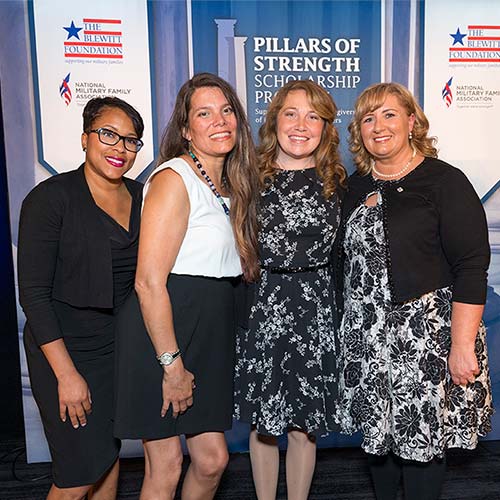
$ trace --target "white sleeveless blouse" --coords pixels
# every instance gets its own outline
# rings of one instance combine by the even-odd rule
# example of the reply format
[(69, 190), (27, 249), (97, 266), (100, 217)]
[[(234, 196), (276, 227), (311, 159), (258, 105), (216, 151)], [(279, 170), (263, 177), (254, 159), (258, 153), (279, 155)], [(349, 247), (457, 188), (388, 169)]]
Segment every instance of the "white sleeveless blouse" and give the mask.
[[(241, 262), (237, 250), (234, 236), (229, 219), (220, 203), (207, 184), (199, 178), (187, 162), (180, 158), (174, 158), (160, 165), (152, 172), (144, 186), (144, 200), (146, 198), (150, 182), (154, 175), (165, 169), (170, 168), (180, 175), (185, 185), (188, 194), (190, 205), (190, 211), (187, 230), (171, 273), (182, 274), (220, 278), (225, 277), (234, 277), (242, 274)], [(229, 208), (230, 203), (228, 198), (223, 199)]]

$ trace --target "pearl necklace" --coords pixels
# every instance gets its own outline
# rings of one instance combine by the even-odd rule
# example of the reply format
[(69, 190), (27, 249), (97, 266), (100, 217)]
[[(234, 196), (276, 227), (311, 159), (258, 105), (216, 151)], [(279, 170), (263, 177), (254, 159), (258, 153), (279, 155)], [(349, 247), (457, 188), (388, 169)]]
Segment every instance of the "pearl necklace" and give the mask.
[(385, 174), (378, 171), (375, 167), (375, 162), (376, 161), (372, 160), (372, 172), (373, 172), (379, 177), (387, 178), (388, 179), (392, 179), (396, 178), (400, 176), (405, 172), (407, 171), (410, 166), (416, 155), (416, 150), (417, 149), (413, 148), (413, 152), (411, 157), (409, 160), (405, 165), (399, 172), (392, 174)]
[(201, 174), (204, 178), (215, 196), (220, 203), (225, 212), (228, 217), (230, 213), (229, 208), (222, 198), (222, 196), (217, 189), (207, 173), (198, 159), (190, 149), (188, 152)]

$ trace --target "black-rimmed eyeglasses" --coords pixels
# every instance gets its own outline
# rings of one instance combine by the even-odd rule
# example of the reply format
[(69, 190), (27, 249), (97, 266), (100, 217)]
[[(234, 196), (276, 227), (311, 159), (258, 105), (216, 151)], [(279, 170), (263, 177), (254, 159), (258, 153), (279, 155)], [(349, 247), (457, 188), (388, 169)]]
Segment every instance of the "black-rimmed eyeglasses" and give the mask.
[(125, 149), (131, 152), (136, 153), (140, 151), (144, 144), (142, 140), (134, 137), (122, 136), (115, 132), (111, 130), (104, 128), (97, 128), (99, 129), (90, 130), (89, 133), (94, 133), (98, 134), (99, 141), (104, 144), (113, 146), (117, 144), (122, 139), (124, 144)]

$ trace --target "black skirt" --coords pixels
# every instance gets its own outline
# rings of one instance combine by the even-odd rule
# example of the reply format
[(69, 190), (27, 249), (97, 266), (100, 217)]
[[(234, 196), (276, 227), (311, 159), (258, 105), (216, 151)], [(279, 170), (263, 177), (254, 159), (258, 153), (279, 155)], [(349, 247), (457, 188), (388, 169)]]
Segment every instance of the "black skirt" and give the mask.
[(24, 342), (33, 395), (39, 408), (44, 429), (52, 459), (53, 483), (60, 488), (67, 488), (96, 483), (117, 459), (120, 448), (120, 441), (113, 437), (113, 384), (114, 350), (114, 319), (112, 311), (76, 308), (54, 301), (54, 305), (62, 330), (65, 334), (64, 342), (77, 370), (87, 382), (92, 397), (92, 412), (87, 417), (87, 425), (74, 429), (69, 418), (62, 422), (59, 415), (58, 385), (57, 380), (45, 356), (34, 340), (29, 324), (25, 327)]
[(196, 434), (206, 432), (222, 432), (232, 427), (234, 359), (236, 323), (236, 311), (235, 294), (238, 280), (231, 278), (213, 278), (170, 274), (167, 285), (172, 306), (175, 334), (185, 368), (194, 374), (196, 385), (193, 396), (194, 404), (184, 413), (173, 419), (171, 405), (165, 417), (161, 418), (163, 370), (156, 360), (156, 354), (143, 322), (136, 293), (131, 294), (118, 315), (116, 333), (116, 387), (115, 414), (115, 436), (130, 439), (159, 439), (185, 434)]

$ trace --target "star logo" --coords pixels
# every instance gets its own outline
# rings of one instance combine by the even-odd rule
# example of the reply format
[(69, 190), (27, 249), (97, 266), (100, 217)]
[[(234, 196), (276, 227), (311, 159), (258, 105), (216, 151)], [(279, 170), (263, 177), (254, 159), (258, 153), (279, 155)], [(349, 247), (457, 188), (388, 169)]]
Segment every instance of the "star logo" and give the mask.
[(68, 32), (68, 35), (67, 40), (68, 40), (73, 37), (74, 37), (79, 40), (80, 40), (78, 33), (78, 32), (82, 30), (84, 28), (77, 28), (74, 23), (72, 20), (70, 27), (64, 27), (62, 28)]
[(454, 40), (452, 45), (459, 43), (463, 45), (464, 45), (463, 40), (463, 38), (467, 36), (466, 34), (461, 34), (459, 28), (457, 28), (457, 30), (455, 34), (450, 34), (450, 35)]

